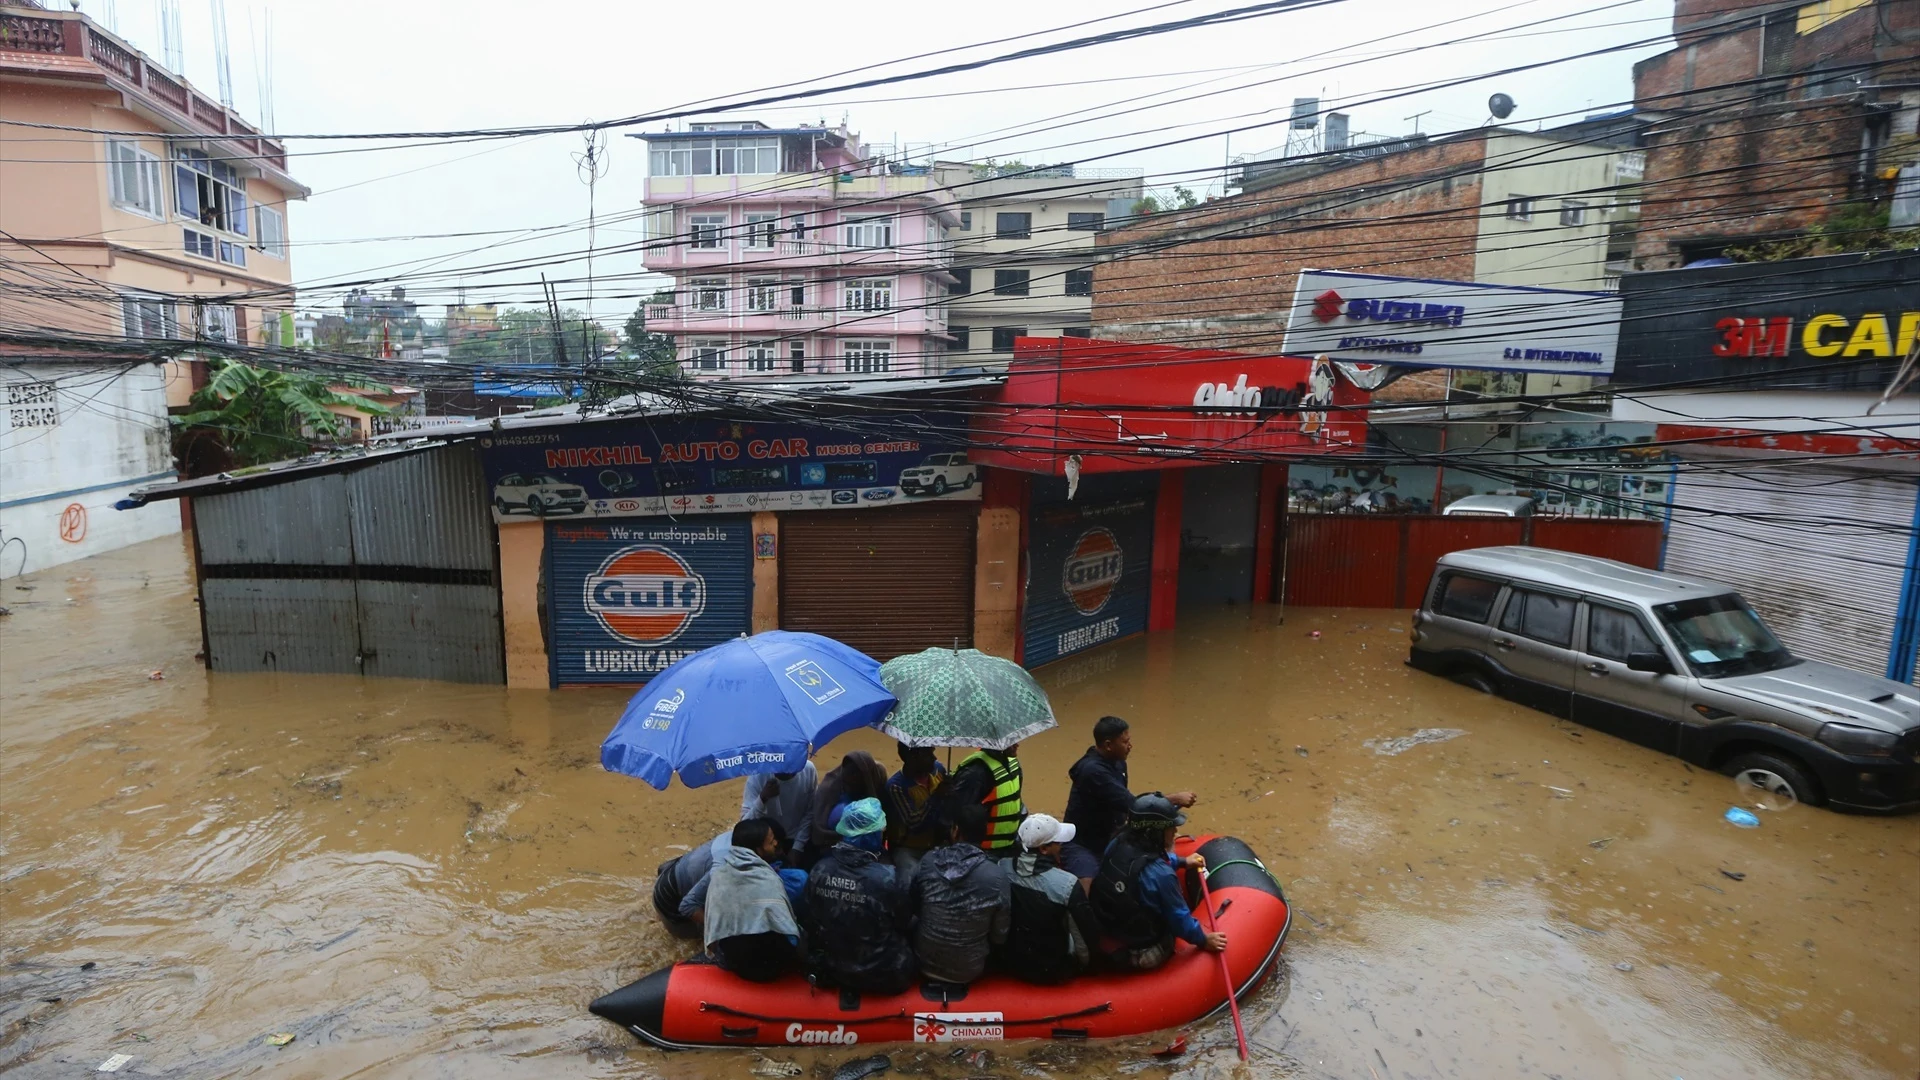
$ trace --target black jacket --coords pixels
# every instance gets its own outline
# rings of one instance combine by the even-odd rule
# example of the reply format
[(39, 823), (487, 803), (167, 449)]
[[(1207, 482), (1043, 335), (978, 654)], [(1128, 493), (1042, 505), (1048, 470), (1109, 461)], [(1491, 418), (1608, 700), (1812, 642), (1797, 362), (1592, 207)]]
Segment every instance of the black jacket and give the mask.
[(1072, 784), (1063, 819), (1077, 828), (1075, 842), (1098, 855), (1104, 852), (1108, 844), (1125, 824), (1133, 801), (1133, 796), (1128, 787), (1128, 768), (1125, 760), (1111, 761), (1101, 756), (1096, 747), (1089, 747), (1084, 756), (1068, 770)]
[(978, 847), (961, 843), (934, 849), (922, 859), (912, 880), (910, 906), (915, 916), (914, 949), (926, 978), (953, 983), (969, 983), (984, 971), (991, 947), (1006, 940), (1010, 916), (1010, 886), (1003, 868)]
[(1005, 970), (1026, 981), (1042, 984), (1062, 983), (1085, 971), (1100, 945), (1101, 931), (1087, 895), (1073, 875), (1061, 869), (1051, 857), (1024, 852), (1014, 858), (1010, 875), (1012, 904), (1011, 926), (1002, 955)]
[(893, 867), (874, 854), (842, 842), (829, 849), (811, 869), (806, 888), (811, 970), (834, 987), (877, 993), (898, 993), (911, 984), (915, 974), (914, 955), (909, 941), (904, 889), (897, 882)]

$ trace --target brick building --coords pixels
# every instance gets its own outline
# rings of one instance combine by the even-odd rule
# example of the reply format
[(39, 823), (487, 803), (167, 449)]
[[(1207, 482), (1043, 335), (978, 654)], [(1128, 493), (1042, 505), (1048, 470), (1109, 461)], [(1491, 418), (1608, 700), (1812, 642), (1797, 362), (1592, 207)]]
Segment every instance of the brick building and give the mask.
[(1721, 255), (1730, 246), (1804, 235), (1849, 205), (1870, 207), (1889, 196), (1899, 168), (1920, 156), (1920, 5), (1908, 0), (1830, 0), (1796, 5), (1747, 0), (1677, 0), (1673, 21), (1675, 48), (1638, 63), (1634, 68), (1636, 107), (1652, 123), (1646, 133), (1646, 184), (1641, 226), (1633, 254), (1636, 269), (1666, 269)]

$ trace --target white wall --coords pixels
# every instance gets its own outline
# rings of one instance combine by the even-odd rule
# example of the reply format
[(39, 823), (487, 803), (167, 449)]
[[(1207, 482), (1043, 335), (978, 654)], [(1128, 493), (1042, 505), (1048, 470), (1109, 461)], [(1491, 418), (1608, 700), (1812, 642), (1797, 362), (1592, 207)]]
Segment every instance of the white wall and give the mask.
[[(160, 365), (78, 364), (17, 363), (0, 366), (0, 579), (180, 531), (180, 509), (170, 500), (127, 512), (112, 507), (132, 489), (173, 476), (163, 376)], [(52, 403), (37, 401), (36, 384), (53, 384)]]

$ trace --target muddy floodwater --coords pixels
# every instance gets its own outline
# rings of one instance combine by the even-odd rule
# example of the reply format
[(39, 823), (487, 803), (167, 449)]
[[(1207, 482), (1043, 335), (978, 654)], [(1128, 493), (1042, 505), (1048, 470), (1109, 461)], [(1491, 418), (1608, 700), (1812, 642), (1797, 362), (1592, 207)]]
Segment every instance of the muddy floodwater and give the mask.
[[(208, 675), (194, 659), (200, 635), (181, 543), (167, 539), (0, 585), (0, 835), (0, 1071), (27, 1077), (79, 1076), (124, 1053), (123, 1075), (194, 1077), (742, 1077), (759, 1062), (742, 1052), (659, 1053), (584, 1011), (588, 1000), (685, 954), (654, 922), (647, 896), (656, 863), (716, 834), (738, 811), (738, 784), (661, 793), (599, 769), (597, 747), (628, 695), (617, 691), (534, 692), (347, 677)], [(1792, 807), (1741, 831), (1721, 819), (1738, 794), (1725, 778), (1407, 669), (1404, 612), (1246, 609), (1183, 614), (1178, 632), (1118, 643), (1040, 671), (1063, 725), (1022, 748), (1031, 806), (1058, 812), (1093, 719), (1115, 711), (1134, 724), (1134, 788), (1196, 789), (1193, 828), (1245, 837), (1283, 882), (1297, 915), (1278, 976), (1246, 1006), (1256, 1077), (1676, 1078), (1914, 1077), (1920, 1070), (1920, 818), (1874, 819)], [(1235, 1075), (1225, 1020), (1198, 1026), (1183, 1060), (1152, 1059), (1153, 1039), (1090, 1045), (995, 1044), (984, 1062), (894, 1047), (895, 1073), (940, 1077)], [(770, 1052), (817, 1075), (868, 1050)], [(891, 744), (865, 733), (833, 743), (822, 758), (863, 747), (893, 761)]]

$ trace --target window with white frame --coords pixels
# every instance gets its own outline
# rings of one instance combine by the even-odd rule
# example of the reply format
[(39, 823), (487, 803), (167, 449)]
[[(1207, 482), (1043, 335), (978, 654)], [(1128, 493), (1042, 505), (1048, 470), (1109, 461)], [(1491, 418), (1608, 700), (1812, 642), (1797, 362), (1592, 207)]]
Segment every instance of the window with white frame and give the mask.
[(172, 298), (145, 294), (123, 294), (121, 301), (124, 335), (128, 340), (143, 341), (169, 340), (178, 337), (175, 302)]
[(724, 312), (729, 310), (728, 299), (729, 283), (727, 278), (695, 278), (690, 280), (689, 286), (695, 310), (706, 312)]
[(843, 284), (843, 309), (851, 311), (883, 311), (891, 309), (893, 305), (894, 278), (871, 278), (867, 279), (850, 279)]
[(264, 205), (255, 207), (258, 220), (258, 247), (265, 253), (276, 258), (287, 258), (286, 246), (285, 219), (281, 211)]
[(774, 370), (777, 357), (777, 349), (775, 343), (770, 341), (747, 342), (742, 349), (746, 369), (751, 372), (770, 372)]
[(748, 249), (764, 250), (773, 248), (779, 229), (779, 218), (777, 214), (769, 213), (749, 213), (745, 215), (746, 225), (746, 245)]
[(674, 213), (671, 208), (646, 211), (643, 215), (643, 240), (652, 243), (668, 241), (674, 238)]
[(726, 358), (731, 343), (726, 339), (693, 339), (690, 344), (689, 363), (693, 370), (707, 372), (719, 372), (724, 370)]
[(1535, 198), (1527, 196), (1510, 195), (1505, 205), (1505, 216), (1511, 220), (1527, 222), (1532, 220)]
[(649, 174), (653, 176), (706, 175), (765, 175), (779, 172), (781, 165), (781, 139), (774, 137), (719, 137), (678, 140), (649, 148)]
[(198, 150), (182, 148), (176, 152), (174, 164), (176, 208), (180, 216), (211, 228), (243, 236), (248, 234), (248, 203), (244, 188), (245, 181), (233, 167)]
[(729, 223), (727, 214), (691, 214), (689, 218), (689, 246), (694, 249), (717, 250), (724, 247), (724, 234)]
[(1564, 200), (1561, 207), (1560, 222), (1562, 226), (1573, 227), (1584, 226), (1588, 208), (1586, 203), (1574, 200)]
[(891, 248), (894, 243), (894, 218), (890, 216), (880, 216), (849, 218), (844, 224), (844, 245), (850, 248), (870, 249)]
[(218, 240), (213, 234), (190, 228), (183, 230), (183, 245), (186, 253), (209, 259), (216, 259), (218, 252)]
[(754, 312), (772, 312), (777, 309), (781, 284), (778, 278), (749, 278), (746, 284), (746, 310)]
[(159, 218), (163, 215), (164, 198), (160, 158), (129, 141), (107, 140), (111, 197), (115, 205), (150, 217)]
[(195, 304), (195, 312), (197, 321), (196, 336), (202, 339), (237, 344), (242, 343), (239, 334), (236, 309), (231, 305), (209, 304)]
[(884, 373), (890, 371), (893, 346), (891, 340), (845, 340), (842, 345), (843, 361), (843, 371), (850, 373)]

